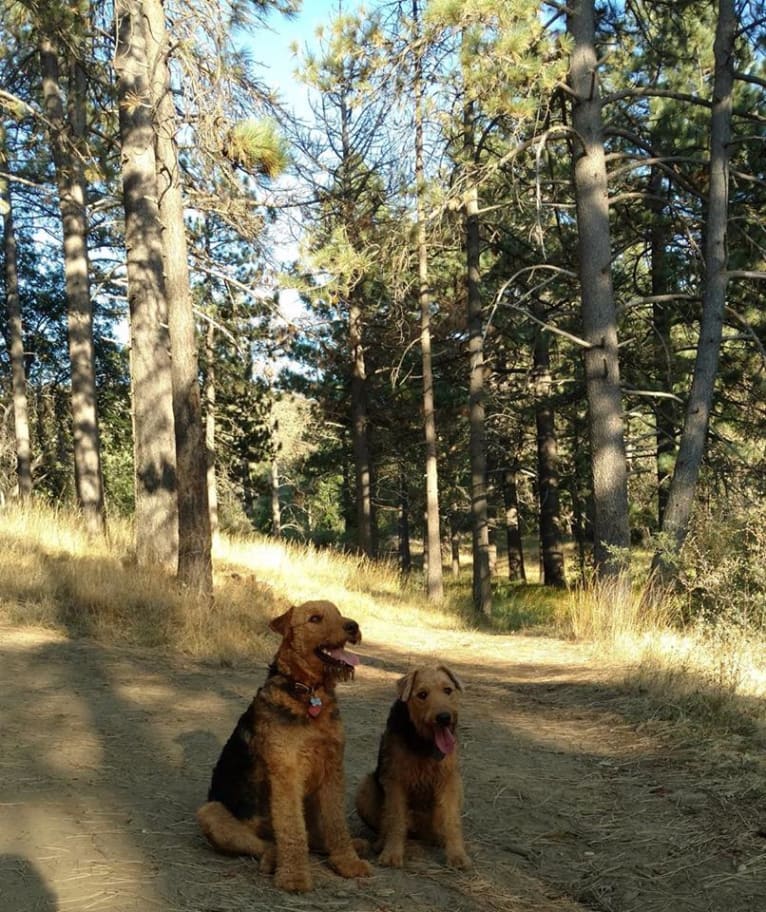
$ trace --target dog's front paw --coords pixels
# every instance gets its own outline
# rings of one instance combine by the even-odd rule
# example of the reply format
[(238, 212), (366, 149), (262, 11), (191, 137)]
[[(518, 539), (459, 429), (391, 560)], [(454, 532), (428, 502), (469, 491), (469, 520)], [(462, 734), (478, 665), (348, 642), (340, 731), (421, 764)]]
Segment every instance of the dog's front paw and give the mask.
[(367, 857), (370, 852), (370, 844), (369, 840), (361, 837), (354, 837), (352, 840), (352, 844), (357, 854), (361, 857)]
[(276, 866), (276, 847), (272, 844), (267, 846), (260, 858), (260, 862), (259, 867), (262, 874), (269, 875), (274, 873)]
[(366, 861), (357, 857), (355, 853), (353, 854), (348, 853), (341, 856), (333, 857), (332, 855), (328, 860), (330, 865), (336, 873), (345, 878), (370, 877), (373, 872), (372, 866)]
[(472, 865), (471, 860), (464, 850), (453, 850), (447, 852), (447, 864), (451, 867), (463, 870), (469, 869)]
[(389, 846), (385, 846), (379, 856), (378, 860), (381, 865), (389, 867), (403, 867), (404, 861), (404, 852), (403, 847)]
[(283, 890), (296, 893), (312, 891), (314, 885), (312, 876), (308, 868), (295, 869), (282, 867), (277, 868), (274, 879), (275, 886)]

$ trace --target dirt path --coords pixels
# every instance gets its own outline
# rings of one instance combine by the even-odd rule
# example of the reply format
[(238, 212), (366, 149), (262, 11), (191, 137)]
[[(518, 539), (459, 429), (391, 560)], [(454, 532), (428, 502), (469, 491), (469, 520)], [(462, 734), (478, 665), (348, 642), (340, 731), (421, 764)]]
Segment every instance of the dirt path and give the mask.
[(340, 695), (348, 737), (347, 776), (349, 793), (373, 762), (396, 679), (419, 654), (438, 650), (467, 681), (462, 726), (467, 842), (476, 867), (467, 875), (445, 869), (439, 850), (418, 848), (403, 871), (380, 869), (370, 881), (348, 882), (335, 877), (316, 858), (317, 890), (297, 898), (275, 891), (250, 860), (216, 857), (197, 832), (192, 814), (205, 795), (213, 762), (232, 725), (263, 677), (263, 666), (244, 673), (134, 651), (108, 649), (39, 632), (0, 630), (0, 908), (5, 912), (221, 912), (330, 909), (351, 912), (503, 912), (597, 910), (621, 912), (762, 912), (766, 909), (766, 784), (763, 755), (733, 741), (726, 751), (707, 743), (678, 744), (665, 723), (640, 720), (636, 700), (604, 671), (595, 674), (584, 649), (548, 640), (399, 630), (406, 652), (383, 641), (383, 631), (367, 632), (362, 669)]

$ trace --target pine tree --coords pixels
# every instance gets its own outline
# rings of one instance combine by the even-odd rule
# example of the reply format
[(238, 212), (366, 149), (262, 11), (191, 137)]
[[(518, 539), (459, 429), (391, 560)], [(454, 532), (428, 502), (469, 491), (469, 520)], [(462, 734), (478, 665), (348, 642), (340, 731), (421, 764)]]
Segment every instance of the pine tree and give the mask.
[[(89, 56), (86, 28), (89, 21), (89, 4), (83, 0), (73, 7), (53, 0), (40, 12), (37, 24), (43, 103), (56, 173), (62, 227), (64, 269), (68, 307), (68, 329), (71, 375), (75, 481), (78, 502), (88, 528), (95, 533), (103, 533), (105, 526), (105, 509), (95, 374), (95, 363), (88, 241), (87, 189), (83, 165), (86, 158), (86, 88), (84, 62)], [(61, 77), (62, 62), (67, 74), (65, 86)], [(68, 101), (65, 112), (63, 98)]]
[(162, 229), (157, 200), (155, 140), (150, 83), (150, 45), (146, 35), (147, 24), (141, 0), (116, 0), (115, 11), (117, 42), (114, 59), (118, 97), (130, 321), (135, 479), (135, 551), (139, 564), (158, 564), (173, 574), (178, 567), (178, 535), (177, 484), (167, 295), (165, 286)]
[(696, 359), (685, 419), (662, 527), (671, 555), (679, 551), (688, 531), (697, 482), (707, 440), (715, 382), (717, 377), (727, 291), (727, 256), (730, 147), (735, 54), (734, 47), (738, 21), (733, 0), (719, 0), (714, 48), (715, 68), (710, 133), (709, 187), (705, 239), (705, 277), (702, 313)]
[[(4, 284), (8, 327), (6, 343), (10, 355), (13, 405), (13, 417), (16, 460), (16, 476), (19, 496), (22, 501), (27, 500), (32, 494), (33, 486), (29, 416), (21, 308), (20, 306), (16, 235), (13, 216), (13, 202), (10, 181), (0, 173), (0, 209), (2, 213), (3, 229)], [(13, 172), (4, 124), (0, 123), (0, 167), (7, 172)]]
[(176, 114), (171, 92), (169, 66), (170, 40), (165, 27), (165, 14), (161, 0), (144, 0), (152, 109), (155, 116), (154, 127), (157, 194), (159, 215), (162, 225), (162, 248), (172, 357), (171, 362), (178, 507), (178, 577), (181, 582), (207, 596), (212, 595), (212, 542), (207, 481), (207, 461), (202, 416), (196, 331), (190, 288), (184, 207), (176, 142)]
[(621, 396), (616, 312), (611, 274), (612, 253), (609, 224), (607, 179), (596, 45), (594, 0), (575, 0), (568, 13), (568, 28), (573, 40), (570, 80), (573, 97), (572, 123), (576, 134), (573, 142), (574, 176), (578, 230), (578, 266), (581, 286), (584, 338), (588, 345), (584, 354), (589, 413), (594, 513), (593, 527), (595, 563), (600, 572), (611, 575), (622, 573), (630, 542), (624, 420)]
[[(432, 356), (431, 323), (431, 293), (429, 283), (429, 256), (425, 215), (424, 111), (423, 56), (420, 12), (417, 0), (412, 1), (413, 36), (413, 74), (416, 206), (420, 319), (420, 341), (423, 381), (423, 419), (426, 450), (425, 457), (426, 499), (426, 541), (425, 546), (426, 588), (429, 600), (442, 600), (443, 592), (437, 450), (437, 437)], [(408, 540), (409, 536), (404, 503), (402, 513), (402, 531)], [(408, 564), (409, 545), (402, 544), (403, 553), (402, 564)]]

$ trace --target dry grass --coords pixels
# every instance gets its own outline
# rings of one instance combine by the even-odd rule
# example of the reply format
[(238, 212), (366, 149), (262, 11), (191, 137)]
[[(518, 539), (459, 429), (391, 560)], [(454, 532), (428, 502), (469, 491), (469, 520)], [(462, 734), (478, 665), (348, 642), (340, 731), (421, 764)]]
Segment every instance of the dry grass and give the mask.
[(586, 585), (575, 586), (567, 593), (562, 620), (567, 631), (576, 638), (591, 640), (618, 647), (624, 642), (632, 642), (637, 637), (667, 629), (674, 624), (676, 613), (673, 601), (664, 594), (657, 594), (650, 598), (647, 588), (633, 585), (627, 575), (595, 580)]
[(665, 705), (675, 718), (687, 717), (735, 728), (766, 724), (766, 633), (761, 626), (742, 624), (740, 618), (701, 616), (682, 624), (681, 598), (677, 592), (651, 590), (648, 585), (637, 586), (626, 578), (600, 581), (570, 590), (562, 617), (564, 628), (576, 638), (590, 640), (598, 644), (605, 659), (626, 663), (630, 684)]
[(88, 636), (102, 642), (159, 647), (225, 663), (267, 659), (273, 650), (273, 638), (268, 631), (268, 620), (294, 603), (314, 598), (329, 598), (371, 632), (382, 630), (395, 615), (397, 624), (444, 629), (460, 626), (460, 620), (447, 604), (440, 610), (432, 608), (420, 594), (407, 590), (394, 566), (348, 555), (256, 537), (220, 537), (214, 549), (215, 595), (214, 606), (191, 596), (161, 572), (137, 567), (130, 558), (132, 531), (127, 523), (112, 522), (109, 540), (89, 538), (73, 515), (39, 506), (22, 509), (11, 506), (0, 513), (0, 621), (10, 624), (43, 626), (77, 636)]
[[(51, 627), (69, 635), (88, 636), (102, 642), (156, 647), (228, 664), (269, 659), (274, 646), (267, 621), (294, 603), (314, 598), (328, 598), (361, 623), (367, 639), (385, 642), (407, 630), (407, 640), (437, 640), (440, 632), (466, 628), (466, 587), (448, 587), (448, 597), (438, 609), (428, 603), (416, 581), (406, 585), (393, 565), (303, 545), (283, 543), (260, 537), (221, 537), (214, 548), (215, 605), (197, 601), (162, 573), (136, 567), (130, 559), (132, 533), (129, 525), (112, 522), (109, 541), (89, 539), (73, 515), (36, 506), (23, 510), (12, 506), (0, 511), (0, 623)], [(590, 584), (524, 604), (524, 626), (537, 629), (555, 616), (560, 635), (598, 643), (603, 662), (628, 666), (630, 679), (655, 699), (686, 712), (726, 719), (732, 715), (763, 716), (766, 697), (766, 653), (763, 630), (722, 618), (680, 625), (677, 601), (669, 596), (649, 598), (645, 589), (621, 580)], [(498, 586), (495, 631), (520, 614), (517, 603), (526, 590)]]

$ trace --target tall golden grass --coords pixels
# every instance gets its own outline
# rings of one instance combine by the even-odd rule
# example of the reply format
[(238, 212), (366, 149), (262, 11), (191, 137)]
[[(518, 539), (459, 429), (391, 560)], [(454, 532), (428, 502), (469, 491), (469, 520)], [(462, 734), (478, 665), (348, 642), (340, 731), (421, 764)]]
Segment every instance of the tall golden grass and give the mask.
[(497, 611), (491, 624), (478, 624), (470, 609), (470, 572), (447, 587), (448, 597), (437, 608), (427, 602), (418, 579), (408, 584), (392, 564), (257, 536), (220, 536), (214, 551), (214, 605), (193, 597), (162, 572), (137, 567), (131, 558), (132, 531), (128, 523), (112, 521), (108, 539), (89, 539), (75, 515), (40, 505), (10, 506), (0, 510), (0, 624), (49, 626), (72, 636), (87, 636), (102, 642), (160, 648), (226, 664), (269, 659), (275, 644), (267, 622), (292, 604), (315, 598), (329, 599), (360, 622), (367, 635), (384, 642), (402, 636), (402, 630), (439, 630), (477, 628), (496, 638), (506, 624), (522, 623), (536, 632), (597, 643), (603, 660), (629, 669), (625, 678), (679, 711), (727, 712), (735, 705), (766, 716), (766, 646), (763, 627), (744, 624), (741, 619), (700, 617), (684, 624), (677, 596), (650, 594), (645, 587), (624, 580), (595, 582), (557, 593), (538, 587), (498, 586)]
[(568, 592), (561, 621), (574, 637), (597, 643), (604, 658), (625, 665), (631, 686), (650, 695), (677, 719), (687, 715), (721, 724), (739, 726), (766, 721), (766, 631), (758, 624), (747, 624), (724, 613), (714, 616), (703, 613), (684, 621), (684, 592), (677, 590), (658, 591), (647, 578), (641, 585), (624, 578), (596, 580), (585, 586), (575, 587)]
[(395, 618), (398, 625), (450, 628), (461, 625), (460, 615), (449, 601), (437, 608), (428, 605), (423, 596), (403, 582), (395, 565), (256, 536), (220, 536), (214, 548), (214, 605), (178, 587), (174, 580), (157, 570), (137, 567), (131, 558), (131, 529), (127, 522), (112, 521), (108, 540), (89, 538), (76, 516), (37, 504), (25, 507), (11, 505), (0, 511), (0, 623), (50, 627), (75, 636), (88, 636), (102, 642), (160, 647), (226, 663), (267, 659), (274, 650), (274, 638), (268, 631), (268, 621), (291, 605), (310, 599), (330, 599), (369, 629), (382, 629)]

